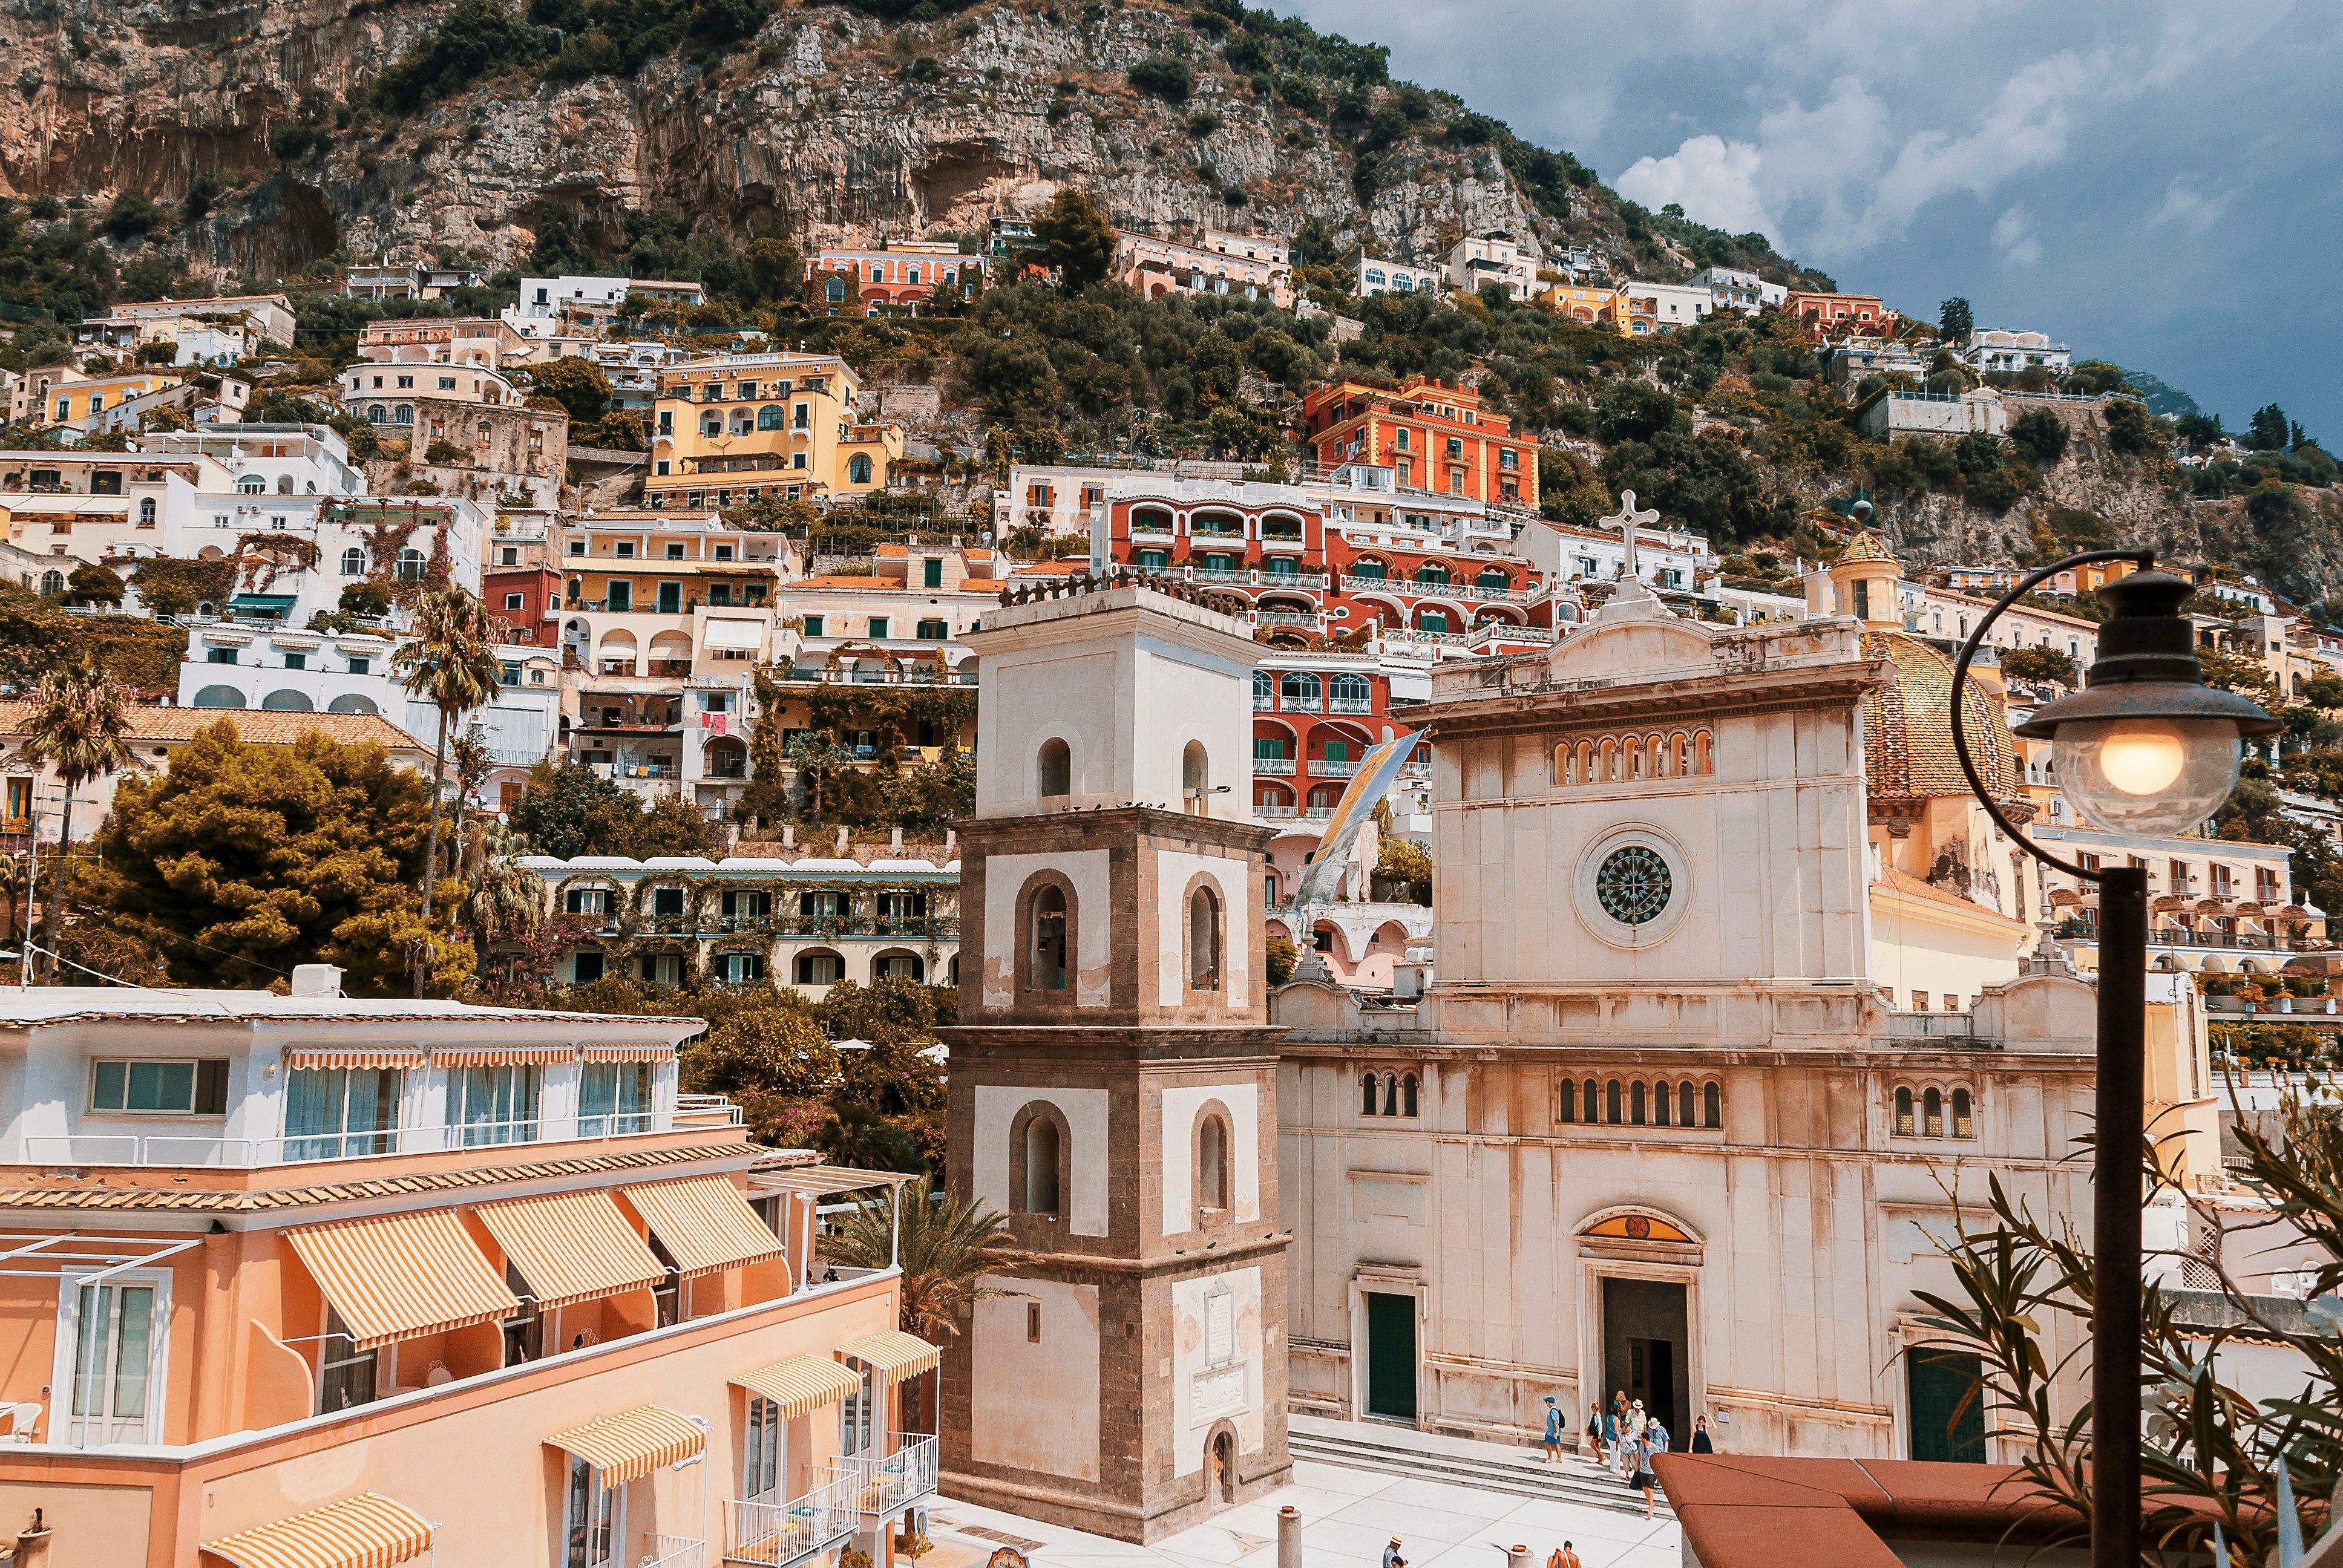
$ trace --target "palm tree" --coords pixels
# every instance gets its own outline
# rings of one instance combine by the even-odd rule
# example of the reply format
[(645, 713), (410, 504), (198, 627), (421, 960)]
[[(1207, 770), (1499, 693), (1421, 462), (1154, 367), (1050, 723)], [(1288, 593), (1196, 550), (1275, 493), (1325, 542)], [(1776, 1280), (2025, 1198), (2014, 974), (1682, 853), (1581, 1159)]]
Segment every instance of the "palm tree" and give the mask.
[(542, 882), (518, 866), (517, 857), (527, 849), (522, 837), (493, 820), (488, 825), (484, 861), (472, 881), (467, 907), (468, 919), (482, 943), (523, 939), (536, 930), (543, 920)]
[(809, 777), (809, 803), (812, 819), (818, 822), (821, 819), (823, 783), (832, 770), (850, 765), (854, 759), (853, 749), (836, 740), (829, 730), (808, 729), (792, 738), (786, 748), (787, 758), (801, 775)]
[(32, 736), (21, 753), (28, 764), (53, 768), (65, 789), (53, 893), (43, 921), (43, 970), (54, 976), (57, 930), (65, 898), (75, 793), (83, 784), (136, 765), (126, 739), (130, 723), (124, 689), (85, 663), (76, 668), (44, 675), (33, 689), (27, 727)]
[(448, 743), (448, 758), (454, 768), (458, 784), (455, 829), (451, 865), (455, 875), (463, 876), (466, 866), (466, 830), (468, 803), (497, 765), (493, 747), (486, 731), (477, 725)]
[[(862, 1200), (840, 1221), (836, 1232), (821, 1239), (820, 1252), (828, 1262), (882, 1271), (900, 1259), (902, 1275), (900, 1327), (935, 1342), (941, 1333), (958, 1333), (955, 1317), (961, 1304), (1019, 1293), (978, 1284), (980, 1278), (1015, 1270), (1031, 1260), (1010, 1241), (1005, 1218), (976, 1199), (962, 1204), (936, 1193), (931, 1178), (923, 1176), (891, 1196)], [(900, 1205), (900, 1251), (893, 1231)]]
[(409, 694), (431, 703), (437, 710), (432, 797), (422, 889), (422, 915), (427, 935), (417, 948), (412, 964), (413, 995), (422, 996), (429, 969), (429, 930), (438, 869), (437, 852), (450, 730), (461, 716), (491, 703), (499, 683), (501, 666), (495, 654), (502, 630), (482, 600), (459, 586), (422, 593), (413, 609), (409, 638), (393, 655), (393, 663)]

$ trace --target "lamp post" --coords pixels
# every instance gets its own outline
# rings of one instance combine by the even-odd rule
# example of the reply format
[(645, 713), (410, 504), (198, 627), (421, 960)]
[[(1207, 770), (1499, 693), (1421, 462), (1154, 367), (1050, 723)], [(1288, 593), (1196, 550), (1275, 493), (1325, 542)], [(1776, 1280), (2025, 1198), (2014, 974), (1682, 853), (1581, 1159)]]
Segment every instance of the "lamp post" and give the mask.
[(2140, 1560), (2139, 1358), (2142, 1269), (2140, 1174), (2145, 1154), (2145, 984), (2148, 913), (2145, 867), (2087, 868), (2058, 859), (2018, 830), (1982, 783), (1969, 751), (1963, 711), (1968, 666), (1996, 619), (2023, 595), (2057, 573), (2101, 561), (2131, 560), (2139, 569), (2097, 588), (2113, 613), (2101, 628), (2087, 687), (2036, 709), (2014, 733), (2050, 740), (2060, 789), (2086, 822), (2109, 831), (2177, 835), (2198, 826), (2226, 800), (2238, 776), (2241, 739), (2275, 732), (2280, 725), (2249, 699), (2205, 686), (2183, 605), (2195, 590), (2187, 579), (2155, 570), (2151, 551), (2107, 550), (2075, 555), (2028, 574), (1997, 602), (1967, 638), (1956, 662), (1950, 719), (1955, 749), (1966, 779), (1992, 819), (2036, 860), (2100, 889), (2094, 1167), (2091, 1508), (2091, 1568), (2136, 1568)]

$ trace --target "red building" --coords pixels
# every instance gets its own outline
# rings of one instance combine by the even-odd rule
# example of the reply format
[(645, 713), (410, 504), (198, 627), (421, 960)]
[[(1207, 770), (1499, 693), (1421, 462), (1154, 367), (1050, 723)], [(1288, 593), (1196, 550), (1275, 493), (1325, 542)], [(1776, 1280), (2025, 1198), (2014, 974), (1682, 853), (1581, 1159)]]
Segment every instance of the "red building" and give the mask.
[(1885, 307), (1879, 297), (1793, 289), (1786, 296), (1782, 308), (1799, 319), (1808, 337), (1819, 340), (1848, 335), (1873, 337), (1890, 334), (1901, 321), (1899, 314)]
[(561, 588), (561, 573), (548, 566), (488, 568), (482, 574), (482, 594), (490, 612), (516, 642), (553, 646), (557, 645)]
[(1391, 467), (1403, 487), (1510, 506), (1533, 505), (1536, 495), (1536, 443), (1509, 435), (1509, 417), (1483, 411), (1479, 392), (1418, 377), (1387, 388), (1347, 378), (1316, 389), (1302, 400), (1303, 432), (1320, 465), (1369, 464)]
[(825, 248), (820, 252), (807, 282), (813, 307), (840, 315), (850, 302), (864, 314), (877, 314), (885, 309), (916, 309), (930, 301), (939, 285), (948, 285), (964, 298), (972, 297), (980, 285), (985, 258), (960, 253), (955, 245), (920, 243), (873, 248)]
[(1366, 627), (1417, 642), (1477, 653), (1551, 645), (1556, 627), (1578, 618), (1578, 601), (1511, 551), (1512, 525), (1473, 502), (1399, 491), (1388, 469), (1346, 469), (1326, 484), (1238, 486), (1141, 472), (1115, 477), (1105, 486), (1109, 558), (1119, 563), (1185, 576), (1265, 629), (1272, 642), (1301, 647), (1312, 637), (1341, 637)]

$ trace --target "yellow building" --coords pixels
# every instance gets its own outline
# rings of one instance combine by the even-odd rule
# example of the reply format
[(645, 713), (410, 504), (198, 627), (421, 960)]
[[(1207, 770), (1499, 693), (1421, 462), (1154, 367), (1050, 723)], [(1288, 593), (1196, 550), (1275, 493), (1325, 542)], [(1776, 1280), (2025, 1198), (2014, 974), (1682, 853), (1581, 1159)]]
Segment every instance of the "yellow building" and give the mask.
[(881, 490), (904, 448), (900, 426), (861, 423), (853, 415), (860, 377), (838, 356), (785, 353), (719, 355), (668, 367), (659, 374), (645, 500), (651, 507), (729, 507), (776, 493), (788, 499), (810, 499)]
[(1631, 315), (1629, 294), (1625, 290), (1564, 283), (1554, 285), (1536, 297), (1538, 302), (1562, 315), (1586, 325), (1608, 325), (1624, 332)]
[(101, 417), (105, 411), (156, 390), (179, 384), (180, 377), (155, 369), (60, 382), (51, 388), (35, 422), (45, 425), (62, 425), (78, 423)]

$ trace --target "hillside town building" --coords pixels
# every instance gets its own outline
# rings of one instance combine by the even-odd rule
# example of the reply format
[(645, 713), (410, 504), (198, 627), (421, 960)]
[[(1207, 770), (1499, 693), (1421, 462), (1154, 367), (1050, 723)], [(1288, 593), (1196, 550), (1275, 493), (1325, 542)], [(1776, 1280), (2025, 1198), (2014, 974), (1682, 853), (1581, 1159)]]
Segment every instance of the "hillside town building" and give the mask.
[(1161, 297), (1174, 291), (1242, 296), (1247, 299), (1266, 298), (1280, 308), (1291, 308), (1293, 301), (1290, 267), (1283, 245), (1209, 230), (1199, 246), (1118, 229), (1112, 265), (1113, 276), (1145, 297)]
[(1436, 291), (1442, 282), (1443, 269), (1437, 266), (1419, 266), (1413, 264), (1393, 262), (1363, 254), (1356, 265), (1357, 279), (1355, 292), (1363, 298), (1387, 292)]
[(834, 356), (780, 352), (719, 355), (661, 368), (644, 497), (647, 507), (727, 508), (769, 496), (789, 499), (826, 498), (883, 489), (904, 448), (900, 425), (861, 423), (853, 412), (860, 380), (844, 360)]
[(1543, 256), (1534, 237), (1493, 233), (1462, 238), (1452, 247), (1446, 260), (1445, 276), (1450, 286), (1472, 295), (1486, 285), (1498, 285), (1513, 300), (1528, 300), (1536, 291)]
[(1330, 469), (1343, 463), (1390, 467), (1400, 487), (1519, 507), (1535, 501), (1537, 483), (1536, 443), (1510, 434), (1510, 417), (1484, 410), (1478, 390), (1411, 376), (1388, 387), (1343, 377), (1309, 391), (1301, 403), (1303, 437), (1318, 463)]
[(834, 316), (853, 306), (868, 316), (900, 308), (915, 314), (942, 288), (950, 297), (970, 298), (982, 286), (985, 257), (960, 252), (956, 243), (901, 242), (870, 248), (824, 246), (818, 254), (806, 283), (809, 302)]

